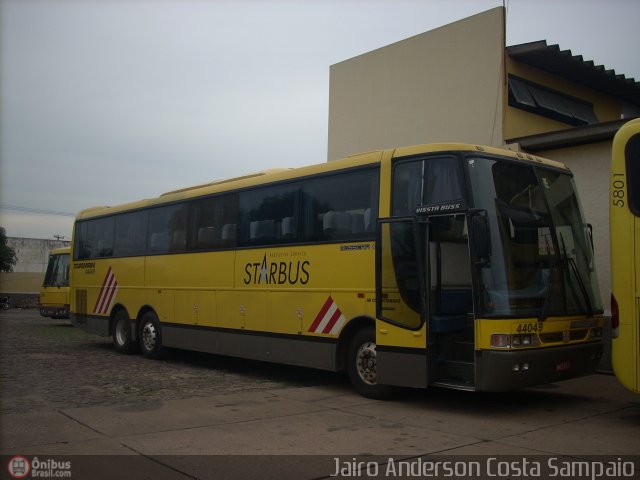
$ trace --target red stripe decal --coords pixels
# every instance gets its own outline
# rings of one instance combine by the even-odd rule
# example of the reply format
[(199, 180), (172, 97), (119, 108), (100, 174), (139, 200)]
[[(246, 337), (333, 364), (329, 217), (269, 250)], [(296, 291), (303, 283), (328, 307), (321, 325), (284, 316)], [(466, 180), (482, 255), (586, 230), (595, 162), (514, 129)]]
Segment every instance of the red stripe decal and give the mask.
[(98, 306), (98, 313), (103, 313), (103, 311), (105, 307), (105, 302), (109, 294), (111, 286), (115, 280), (115, 277), (112, 272), (111, 272), (107, 280), (106, 285), (101, 292), (101, 301), (99, 305)]
[(97, 312), (98, 306), (101, 301), (105, 286), (111, 272), (111, 268), (110, 266), (105, 277), (95, 305), (93, 311), (95, 313)]
[(330, 333), (331, 330), (338, 320), (342, 315), (342, 314), (339, 308), (336, 308), (336, 310), (328, 323), (322, 332), (322, 333), (326, 334)]
[(107, 294), (107, 299), (104, 305), (102, 311), (103, 309), (102, 313), (108, 313), (108, 309), (110, 305), (116, 291), (118, 285), (114, 275), (112, 285), (110, 288), (110, 291), (108, 295)]
[(329, 296), (312, 324), (309, 328), (308, 332), (314, 332), (319, 325), (322, 321), (327, 312), (333, 303), (331, 296)]

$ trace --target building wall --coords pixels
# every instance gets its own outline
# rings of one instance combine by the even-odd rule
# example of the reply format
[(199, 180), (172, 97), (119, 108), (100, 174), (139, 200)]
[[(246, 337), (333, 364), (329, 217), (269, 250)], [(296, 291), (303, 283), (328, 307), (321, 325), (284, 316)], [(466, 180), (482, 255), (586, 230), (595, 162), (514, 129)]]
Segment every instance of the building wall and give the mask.
[(7, 245), (15, 250), (18, 261), (14, 268), (12, 273), (0, 272), (0, 294), (12, 293), (13, 294), (20, 293), (37, 294), (39, 292), (48, 263), (49, 252), (54, 249), (71, 245), (69, 241), (7, 237)]
[(609, 216), (609, 173), (611, 154), (611, 141), (605, 141), (578, 146), (553, 150), (535, 152), (539, 156), (563, 162), (572, 170), (580, 196), (586, 220), (593, 225), (594, 246), (600, 290), (606, 314), (609, 315), (609, 300), (611, 292)]
[[(508, 58), (506, 60), (507, 74), (511, 74), (573, 97), (592, 103), (594, 108), (594, 112), (599, 122), (606, 122), (620, 119), (623, 112), (623, 102), (612, 97), (595, 91), (589, 88)], [(571, 125), (542, 116), (509, 106), (507, 97), (505, 101), (504, 138), (507, 140), (532, 135), (573, 128)]]
[[(512, 139), (574, 128), (567, 124), (508, 106), (507, 74), (511, 74), (592, 103), (599, 122), (619, 120), (627, 107), (620, 100), (509, 58), (506, 52), (504, 32), (504, 9), (497, 8), (345, 61), (332, 66), (330, 73), (330, 93), (328, 161), (363, 151), (434, 142), (461, 142), (504, 147)], [(593, 225), (599, 282), (605, 310), (609, 311), (610, 279), (608, 208), (608, 188), (611, 142), (606, 141), (533, 153), (537, 155), (566, 163), (573, 171), (587, 220)]]
[(502, 145), (502, 125), (504, 94), (504, 8), (496, 8), (483, 13), (419, 35), (331, 66), (330, 81), (328, 159), (333, 160), (352, 154), (371, 150), (436, 142), (462, 142), (489, 145)]

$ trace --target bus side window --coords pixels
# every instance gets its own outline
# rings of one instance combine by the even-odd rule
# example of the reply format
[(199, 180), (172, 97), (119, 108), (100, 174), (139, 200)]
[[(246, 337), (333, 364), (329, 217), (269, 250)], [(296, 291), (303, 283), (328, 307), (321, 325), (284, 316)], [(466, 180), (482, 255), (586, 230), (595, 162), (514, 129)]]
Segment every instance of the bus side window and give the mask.
[(631, 137), (626, 146), (625, 153), (627, 186), (627, 190), (629, 199), (629, 208), (636, 216), (640, 216), (640, 134)]
[(118, 257), (127, 256), (143, 255), (145, 253), (146, 239), (147, 219), (148, 215), (146, 211), (139, 211), (116, 216), (115, 232), (114, 256)]
[(180, 204), (152, 209), (149, 213), (149, 225), (148, 229), (149, 253), (158, 254), (185, 251), (186, 245), (187, 212), (188, 212), (187, 204)]
[(378, 174), (374, 171), (369, 170), (357, 172), (343, 173), (312, 179), (305, 182), (302, 189), (303, 215), (304, 224), (303, 229), (303, 240), (307, 241), (356, 240), (372, 239), (375, 228), (375, 212), (377, 212), (378, 184)]
[[(239, 196), (239, 245), (265, 245), (278, 244), (297, 241), (298, 237), (297, 229), (292, 227), (297, 226), (296, 218), (298, 211), (299, 186), (295, 184), (267, 186), (241, 192)], [(289, 219), (286, 223), (287, 231), (285, 236), (283, 229), (283, 223), (285, 219)]]

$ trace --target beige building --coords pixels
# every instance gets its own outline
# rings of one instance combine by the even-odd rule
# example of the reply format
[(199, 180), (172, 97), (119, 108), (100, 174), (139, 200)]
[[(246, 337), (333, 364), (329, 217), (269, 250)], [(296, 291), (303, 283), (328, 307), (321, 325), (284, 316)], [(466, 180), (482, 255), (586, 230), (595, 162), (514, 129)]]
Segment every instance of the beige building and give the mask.
[(500, 7), (330, 66), (330, 87), (328, 161), (363, 151), (434, 142), (460, 142), (511, 148), (564, 162), (573, 170), (588, 221), (593, 223), (597, 265), (603, 302), (607, 307), (610, 292), (608, 212), (608, 174), (612, 138), (619, 126), (640, 114), (640, 83), (599, 66), (543, 41), (506, 47), (504, 9)]

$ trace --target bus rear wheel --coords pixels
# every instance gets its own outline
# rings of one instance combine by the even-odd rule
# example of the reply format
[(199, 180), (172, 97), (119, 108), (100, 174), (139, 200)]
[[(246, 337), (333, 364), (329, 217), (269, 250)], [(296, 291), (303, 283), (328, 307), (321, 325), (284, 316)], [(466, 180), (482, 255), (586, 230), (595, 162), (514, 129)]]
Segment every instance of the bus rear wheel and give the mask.
[(163, 350), (162, 345), (162, 338), (160, 324), (155, 313), (151, 312), (147, 312), (142, 317), (140, 324), (139, 331), (140, 349), (143, 355), (149, 358), (159, 358), (162, 354)]
[(351, 340), (348, 351), (348, 372), (350, 380), (355, 389), (362, 395), (369, 398), (378, 399), (388, 398), (393, 392), (392, 387), (385, 385), (377, 384), (377, 358), (375, 338), (375, 330), (373, 326), (368, 326), (356, 332)]
[(132, 337), (132, 327), (131, 322), (125, 310), (120, 309), (114, 314), (112, 336), (113, 344), (116, 350), (121, 353), (128, 354), (134, 353), (137, 346)]

